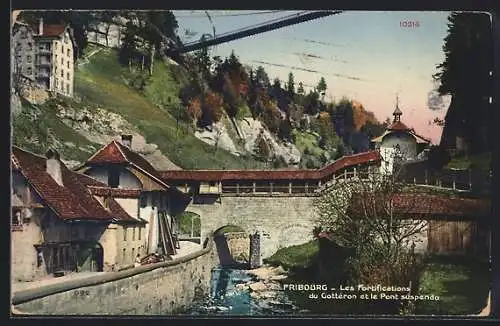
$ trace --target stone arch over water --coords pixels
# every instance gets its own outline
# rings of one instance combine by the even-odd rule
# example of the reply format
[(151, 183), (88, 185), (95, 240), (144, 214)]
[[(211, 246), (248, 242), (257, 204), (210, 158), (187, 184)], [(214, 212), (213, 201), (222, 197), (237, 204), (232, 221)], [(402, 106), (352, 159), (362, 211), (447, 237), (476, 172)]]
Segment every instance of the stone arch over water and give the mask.
[(249, 236), (243, 228), (232, 224), (228, 224), (215, 230), (213, 235), (219, 259), (220, 265), (224, 267), (228, 266), (235, 267), (246, 267), (249, 253)]

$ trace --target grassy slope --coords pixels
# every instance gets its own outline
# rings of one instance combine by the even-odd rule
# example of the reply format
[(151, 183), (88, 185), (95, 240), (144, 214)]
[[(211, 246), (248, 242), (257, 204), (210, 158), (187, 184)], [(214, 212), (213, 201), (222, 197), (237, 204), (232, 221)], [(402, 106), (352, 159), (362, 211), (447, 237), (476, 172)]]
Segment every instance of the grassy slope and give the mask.
[[(57, 147), (57, 149), (65, 159), (73, 160), (82, 162), (90, 156), (92, 152), (98, 149), (100, 145), (92, 142), (82, 136), (66, 125), (57, 117), (54, 109), (48, 103), (40, 106), (40, 114), (34, 122), (29, 117), (28, 112), (33, 112), (34, 108), (28, 101), (22, 101), (23, 113), (13, 118), (12, 122), (13, 128), (13, 144), (27, 150), (40, 154), (44, 154), (49, 147)], [(63, 142), (58, 147), (55, 141)], [(69, 145), (64, 143), (71, 143), (75, 146)]]
[(172, 161), (180, 167), (188, 169), (198, 168), (207, 169), (222, 168), (231, 169), (260, 167), (259, 163), (250, 158), (240, 158), (220, 149), (215, 153), (213, 147), (202, 142), (191, 133), (177, 132), (176, 121), (167, 110), (157, 107), (154, 103), (170, 98), (172, 105), (176, 104), (178, 87), (171, 75), (170, 67), (162, 63), (157, 63), (152, 78), (142, 94), (134, 90), (127, 85), (127, 80), (131, 78), (127, 68), (122, 68), (117, 61), (117, 55), (115, 51), (107, 49), (96, 54), (91, 57), (88, 64), (79, 67), (75, 75), (75, 88), (77, 95), (87, 102), (97, 104), (108, 110), (119, 114), (135, 126), (146, 138), (148, 142), (157, 144), (162, 152)]
[(287, 269), (305, 268), (309, 267), (314, 259), (317, 255), (319, 251), (319, 244), (318, 240), (313, 240), (304, 244), (283, 248), (279, 250), (272, 256), (264, 260), (264, 262), (273, 265), (277, 266), (281, 266)]
[(427, 266), (421, 278), (420, 294), (433, 294), (440, 297), (440, 301), (422, 301), (418, 302), (417, 309), (417, 314), (449, 314), (454, 315), (473, 314), (477, 314), (485, 307), (490, 285), (491, 277), (487, 263), (483, 261), (476, 261), (471, 258), (466, 259), (459, 257), (434, 257)]

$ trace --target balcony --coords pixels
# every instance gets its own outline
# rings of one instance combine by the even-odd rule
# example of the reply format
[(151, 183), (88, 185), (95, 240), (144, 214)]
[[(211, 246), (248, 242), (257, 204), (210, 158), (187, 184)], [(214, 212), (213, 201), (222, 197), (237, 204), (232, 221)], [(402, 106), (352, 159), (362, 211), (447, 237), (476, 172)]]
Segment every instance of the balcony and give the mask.
[(52, 64), (52, 62), (50, 61), (43, 60), (39, 60), (34, 63), (38, 66), (45, 66), (50, 67)]

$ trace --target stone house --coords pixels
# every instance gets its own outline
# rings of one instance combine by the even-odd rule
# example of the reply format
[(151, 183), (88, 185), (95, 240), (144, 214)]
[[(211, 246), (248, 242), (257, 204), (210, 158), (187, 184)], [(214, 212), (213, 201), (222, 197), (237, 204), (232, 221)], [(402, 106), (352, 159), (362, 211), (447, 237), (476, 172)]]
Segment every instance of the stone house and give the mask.
[(11, 157), (12, 179), (11, 189), (12, 217), (11, 225), (12, 271), (12, 279), (18, 281), (30, 281), (56, 272), (83, 271), (111, 271), (131, 264), (133, 257), (123, 257), (121, 249), (125, 242), (139, 248), (145, 245), (143, 238), (123, 240), (122, 230), (131, 228), (144, 229), (145, 221), (131, 215), (117, 202), (124, 196), (130, 195), (113, 192), (104, 184), (87, 176), (71, 171), (60, 161), (58, 152), (49, 149), (45, 158), (13, 146)]
[[(171, 186), (163, 181), (157, 170), (142, 156), (131, 149), (132, 135), (122, 135), (122, 142), (113, 141), (100, 149), (76, 170), (104, 183), (108, 187), (112, 188), (114, 192), (126, 194), (115, 200), (131, 215), (148, 221), (143, 231), (136, 228), (124, 229), (123, 238), (127, 239), (137, 237), (145, 238), (146, 243), (145, 248), (140, 249), (140, 255), (158, 252), (164, 254), (175, 255), (178, 248), (176, 219), (174, 217), (177, 213), (182, 212), (189, 202), (190, 198), (175, 187)], [(124, 241), (121, 249), (124, 256), (131, 257), (129, 253), (138, 252)]]
[(57, 24), (45, 24), (41, 18), (37, 26), (30, 26), (21, 22), (15, 22), (12, 32), (12, 48), (11, 52), (12, 74), (13, 79), (18, 74), (37, 85), (49, 91), (71, 97), (73, 96), (74, 88), (74, 51), (76, 47), (73, 37), (71, 28), (67, 25)]

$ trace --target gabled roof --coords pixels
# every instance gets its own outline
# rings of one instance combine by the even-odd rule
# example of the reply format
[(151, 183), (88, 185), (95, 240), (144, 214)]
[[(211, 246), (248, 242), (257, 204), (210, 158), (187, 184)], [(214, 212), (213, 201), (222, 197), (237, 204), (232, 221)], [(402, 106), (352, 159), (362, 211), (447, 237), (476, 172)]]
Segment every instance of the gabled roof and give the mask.
[(35, 35), (33, 36), (40, 37), (58, 37), (66, 31), (67, 26), (62, 24), (43, 24), (43, 34), (39, 36), (39, 29), (37, 24), (34, 28), (33, 26), (33, 31), (35, 31)]
[(297, 169), (293, 170), (206, 170), (180, 170), (160, 171), (159, 173), (166, 182), (173, 181), (187, 180), (204, 181), (241, 180), (320, 180), (330, 175), (343, 168), (356, 165), (380, 161), (380, 154), (376, 151), (361, 153), (343, 157), (327, 166), (323, 168), (315, 170), (301, 170)]
[(134, 152), (126, 146), (114, 140), (102, 148), (87, 160), (84, 166), (91, 166), (107, 164), (125, 164), (130, 165), (143, 172), (151, 178), (169, 190), (170, 186), (163, 181), (162, 177), (154, 167), (144, 158), (140, 155)]
[(106, 187), (106, 185), (96, 180), (82, 174), (77, 173), (70, 170), (61, 162), (61, 170), (63, 182), (63, 186), (59, 185), (46, 171), (46, 158), (21, 149), (14, 146), (12, 149), (11, 159), (12, 167), (19, 171), (23, 175), (45, 204), (58, 216), (64, 220), (81, 220), (114, 221), (137, 221), (125, 212), (113, 198), (108, 199), (111, 204), (110, 210), (106, 210), (87, 188), (89, 185)]
[[(406, 131), (408, 135), (409, 135), (415, 138), (416, 142), (420, 144), (429, 144), (430, 142), (430, 140), (423, 137), (415, 133), (413, 129), (410, 129)], [(388, 135), (398, 131), (399, 130), (386, 130), (382, 135), (374, 138), (370, 141), (377, 143), (382, 142), (383, 138)]]

